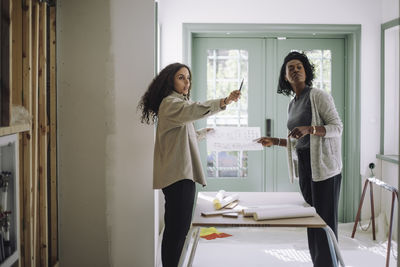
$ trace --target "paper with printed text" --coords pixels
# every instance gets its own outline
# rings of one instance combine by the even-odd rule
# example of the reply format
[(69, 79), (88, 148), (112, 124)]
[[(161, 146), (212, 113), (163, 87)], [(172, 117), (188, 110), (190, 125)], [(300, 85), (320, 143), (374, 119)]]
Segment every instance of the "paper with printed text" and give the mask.
[(207, 134), (207, 147), (208, 151), (241, 151), (262, 150), (263, 148), (261, 144), (254, 141), (255, 139), (260, 138), (261, 134), (260, 127), (216, 127), (211, 133)]

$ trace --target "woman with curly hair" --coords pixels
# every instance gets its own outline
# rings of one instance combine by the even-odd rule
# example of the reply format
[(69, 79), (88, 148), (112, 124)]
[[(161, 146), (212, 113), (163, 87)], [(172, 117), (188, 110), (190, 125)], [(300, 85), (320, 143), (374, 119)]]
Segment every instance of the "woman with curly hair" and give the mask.
[[(343, 127), (331, 95), (324, 91), (312, 87), (312, 82), (314, 78), (314, 68), (304, 53), (292, 52), (285, 57), (280, 73), (278, 89), (278, 93), (288, 96), (295, 96), (289, 103), (287, 126), (289, 131), (288, 138), (264, 137), (259, 141), (263, 146), (269, 147), (274, 145), (287, 147), (291, 180), (298, 174), (300, 188), (305, 201), (316, 209), (321, 218), (325, 221), (334, 232), (337, 239), (338, 211), (338, 204), (340, 191), (342, 162), (341, 157), (341, 138)], [(307, 228), (309, 249), (314, 266), (319, 267), (325, 267), (332, 266), (332, 259), (329, 248), (327, 238), (323, 229), (317, 229)]]
[(238, 100), (241, 93), (237, 90), (233, 91), (225, 98), (210, 100), (201, 103), (191, 101), (189, 97), (191, 88), (191, 72), (188, 66), (179, 63), (175, 63), (167, 66), (154, 78), (141, 100), (138, 106), (142, 113), (141, 121), (148, 124), (156, 122), (157, 126), (154, 153), (153, 180), (153, 189), (162, 189), (165, 198), (164, 229), (161, 251), (163, 267), (177, 267), (187, 233), (190, 227), (195, 196), (195, 181), (205, 187), (206, 183), (202, 168), (198, 146), (198, 139), (204, 138), (209, 129), (203, 129), (196, 132), (192, 122), (212, 115), (226, 109), (227, 105)]

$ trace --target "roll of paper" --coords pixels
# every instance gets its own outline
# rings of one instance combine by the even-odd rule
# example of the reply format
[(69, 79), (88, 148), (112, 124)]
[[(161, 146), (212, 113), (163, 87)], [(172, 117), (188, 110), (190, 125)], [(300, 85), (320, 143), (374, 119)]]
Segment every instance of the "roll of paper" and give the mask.
[(214, 208), (218, 210), (237, 200), (239, 199), (239, 195), (238, 194), (234, 194), (229, 196), (228, 196), (222, 199), (220, 202), (214, 203)]
[(237, 218), (239, 215), (239, 213), (235, 212), (232, 212), (228, 213), (223, 213), (222, 216), (225, 217)]
[(225, 195), (225, 191), (223, 190), (219, 190), (215, 197), (213, 201), (214, 205), (216, 203), (220, 203), (223, 199)]
[(316, 211), (314, 207), (304, 207), (300, 208), (292, 208), (274, 209), (276, 208), (270, 209), (264, 209), (256, 211), (253, 215), (254, 219), (258, 221), (260, 220), (277, 219), (294, 218), (307, 217), (311, 217), (317, 215)]
[(244, 217), (253, 217), (253, 214), (257, 212), (258, 211), (270, 209), (281, 209), (286, 208), (284, 209), (291, 208), (301, 208), (305, 207), (300, 205), (286, 204), (282, 204), (280, 205), (265, 205), (261, 206), (244, 208), (242, 212)]

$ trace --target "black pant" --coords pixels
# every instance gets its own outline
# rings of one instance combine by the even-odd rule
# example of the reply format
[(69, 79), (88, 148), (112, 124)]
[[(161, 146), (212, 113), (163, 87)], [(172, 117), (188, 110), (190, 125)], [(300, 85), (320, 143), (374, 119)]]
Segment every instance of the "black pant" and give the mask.
[[(342, 176), (339, 174), (323, 181), (316, 182), (312, 181), (312, 176), (310, 156), (310, 152), (309, 148), (304, 150), (297, 150), (299, 162), (299, 178), (300, 188), (305, 201), (316, 209), (316, 211), (320, 216), (334, 232), (337, 239), (338, 217), (338, 206), (341, 180)], [(327, 267), (332, 266), (332, 259), (325, 231), (320, 228), (307, 228), (308, 239), (308, 243), (312, 261), (315, 267)]]
[(196, 188), (194, 182), (188, 179), (184, 179), (177, 182), (162, 189), (165, 199), (165, 210), (164, 219), (165, 225), (161, 250), (163, 267), (177, 267), (182, 250), (191, 222)]

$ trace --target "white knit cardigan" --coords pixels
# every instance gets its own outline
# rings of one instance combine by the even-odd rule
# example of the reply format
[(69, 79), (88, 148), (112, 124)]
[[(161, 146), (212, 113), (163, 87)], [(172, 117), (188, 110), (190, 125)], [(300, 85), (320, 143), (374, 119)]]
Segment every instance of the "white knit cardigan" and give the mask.
[[(343, 125), (336, 109), (332, 96), (324, 91), (319, 89), (312, 88), (310, 91), (310, 96), (312, 116), (312, 120), (311, 125), (316, 126), (324, 126), (326, 130), (326, 134), (322, 137), (314, 135), (310, 135), (310, 155), (312, 175), (313, 182), (322, 181), (332, 177), (340, 173), (342, 169), (341, 146), (341, 137), (343, 129)], [(288, 138), (287, 146), (290, 181), (293, 183), (294, 179), (298, 179), (298, 163), (296, 150), (295, 148), (297, 140), (293, 138)]]

